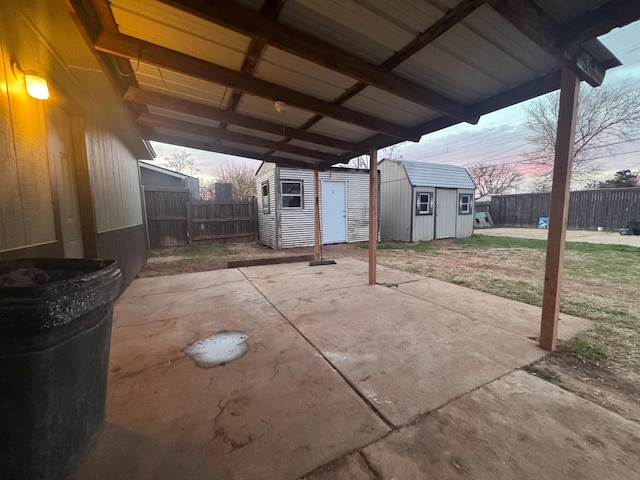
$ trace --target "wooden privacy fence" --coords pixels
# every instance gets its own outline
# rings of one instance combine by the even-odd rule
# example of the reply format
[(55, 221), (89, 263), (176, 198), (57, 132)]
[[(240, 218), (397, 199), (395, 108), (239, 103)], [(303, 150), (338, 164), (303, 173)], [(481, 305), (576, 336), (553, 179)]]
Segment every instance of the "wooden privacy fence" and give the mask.
[(190, 201), (189, 189), (183, 189), (152, 187), (144, 187), (145, 215), (150, 249), (154, 248), (229, 241), (256, 241), (258, 233), (257, 200), (229, 203), (219, 203), (199, 201)]
[[(624, 226), (630, 218), (640, 220), (640, 188), (620, 188), (618, 189), (605, 189), (578, 191), (571, 192), (568, 219), (568, 228), (594, 230), (601, 226), (606, 230), (616, 230)], [(539, 217), (549, 217), (550, 193), (534, 193), (532, 194), (521, 194), (492, 196), (489, 210), (495, 226), (508, 227), (533, 227), (538, 225)]]

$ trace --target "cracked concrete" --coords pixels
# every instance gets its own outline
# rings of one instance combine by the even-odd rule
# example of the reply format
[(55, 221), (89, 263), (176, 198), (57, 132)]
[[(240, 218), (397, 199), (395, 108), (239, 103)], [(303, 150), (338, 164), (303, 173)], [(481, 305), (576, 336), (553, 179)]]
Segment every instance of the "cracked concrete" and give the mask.
[[(73, 480), (212, 479), (406, 479), (471, 477), (479, 479), (536, 478), (597, 479), (631, 478), (638, 469), (638, 426), (518, 369), (545, 354), (529, 337), (536, 332), (540, 309), (382, 267), (377, 274), (381, 285), (367, 286), (367, 264), (346, 258), (333, 266), (310, 267), (306, 264), (275, 265), (136, 280), (115, 305), (107, 405), (107, 425), (79, 469)], [(213, 368), (199, 368), (181, 352), (188, 344), (223, 330), (246, 332), (248, 351), (243, 357)], [(590, 323), (571, 317), (561, 322), (560, 334), (566, 338)]]

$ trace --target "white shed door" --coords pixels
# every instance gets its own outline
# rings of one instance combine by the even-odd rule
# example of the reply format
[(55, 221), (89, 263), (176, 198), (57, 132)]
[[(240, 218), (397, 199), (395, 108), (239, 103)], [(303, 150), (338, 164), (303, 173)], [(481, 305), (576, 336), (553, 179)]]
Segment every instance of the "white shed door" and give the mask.
[(347, 241), (346, 204), (346, 187), (345, 182), (339, 181), (322, 181), (322, 233), (323, 243), (339, 243)]
[(456, 235), (457, 209), (457, 190), (453, 189), (436, 189), (435, 210), (436, 219), (435, 224), (435, 239), (454, 238)]

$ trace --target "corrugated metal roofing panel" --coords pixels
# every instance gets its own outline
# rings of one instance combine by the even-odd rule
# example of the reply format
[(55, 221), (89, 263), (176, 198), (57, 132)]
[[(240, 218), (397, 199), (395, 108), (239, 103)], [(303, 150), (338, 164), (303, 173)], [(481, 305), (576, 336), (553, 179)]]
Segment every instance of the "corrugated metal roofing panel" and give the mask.
[(161, 46), (216, 63), (225, 67), (239, 70), (242, 65), (245, 53), (251, 40), (245, 36), (206, 21), (160, 2), (152, 0), (138, 0), (134, 2), (126, 0), (111, 0), (111, 8), (121, 33), (145, 40)]
[[(453, 28), (395, 69), (394, 73), (412, 79), (417, 83), (428, 86), (445, 95), (467, 104), (481, 100), (513, 86), (541, 76), (557, 68), (556, 61), (492, 9), (488, 7), (481, 7), (460, 24)], [(435, 64), (440, 68), (432, 68)]]
[(227, 128), (230, 132), (231, 131), (255, 137), (266, 139), (279, 142), (283, 140), (282, 136), (260, 131), (229, 124)]
[(338, 154), (344, 153), (344, 150), (340, 150), (335, 148), (329, 147), (322, 145), (307, 142), (299, 140), (292, 140), (288, 142), (291, 146), (292, 145), (298, 146), (314, 150), (321, 152), (329, 153)]
[(184, 99), (217, 107), (224, 105), (223, 101), (229, 97), (230, 93), (227, 88), (210, 82), (146, 64), (130, 61), (132, 68), (136, 75), (140, 87), (153, 91), (166, 94)]
[(266, 47), (255, 71), (256, 77), (326, 100), (331, 101), (335, 99), (347, 89), (356, 83), (356, 80), (273, 47)]
[(276, 112), (274, 105), (274, 100), (263, 98), (248, 94), (244, 94), (236, 110), (236, 112), (264, 119), (273, 123), (277, 123), (296, 128), (315, 115), (311, 112), (289, 106), (281, 113)]
[(344, 140), (356, 142), (361, 141), (375, 134), (376, 132), (347, 123), (328, 118), (324, 118), (308, 129), (311, 132), (317, 133)]
[(360, 93), (346, 102), (345, 106), (364, 113), (409, 127), (416, 125), (441, 116), (440, 112), (421, 106), (392, 94), (374, 87), (369, 86)]
[(194, 116), (160, 108), (148, 106), (149, 113), (158, 115), (169, 118), (176, 119), (198, 124), (217, 128), (219, 126), (219, 122)]
[[(466, 169), (462, 167), (453, 165), (412, 161), (402, 161), (412, 186), (438, 187), (445, 188), (467, 188), (476, 189)], [(387, 162), (393, 160), (383, 160)]]

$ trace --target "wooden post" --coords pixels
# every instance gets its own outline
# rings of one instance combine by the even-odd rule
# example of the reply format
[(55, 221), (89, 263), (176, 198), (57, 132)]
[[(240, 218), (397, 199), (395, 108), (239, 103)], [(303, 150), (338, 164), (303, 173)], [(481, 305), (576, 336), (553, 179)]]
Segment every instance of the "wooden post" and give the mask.
[(314, 260), (321, 260), (322, 255), (321, 236), (320, 216), (319, 193), (319, 172), (317, 164), (314, 168)]
[(369, 180), (369, 266), (369, 284), (376, 284), (376, 272), (377, 240), (377, 186), (378, 182), (377, 167), (377, 151), (375, 148), (370, 151)]
[(562, 271), (569, 203), (572, 164), (574, 145), (577, 107), (577, 102), (579, 94), (579, 79), (569, 68), (563, 67), (562, 74), (560, 99), (550, 209), (550, 215), (545, 273), (540, 338), (540, 346), (548, 351), (556, 349), (562, 278)]

